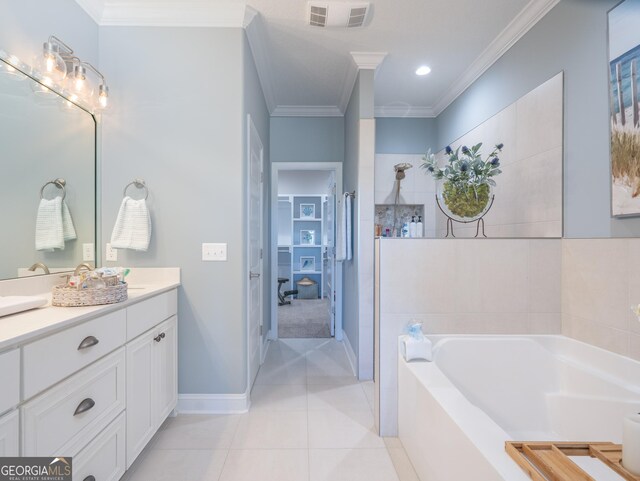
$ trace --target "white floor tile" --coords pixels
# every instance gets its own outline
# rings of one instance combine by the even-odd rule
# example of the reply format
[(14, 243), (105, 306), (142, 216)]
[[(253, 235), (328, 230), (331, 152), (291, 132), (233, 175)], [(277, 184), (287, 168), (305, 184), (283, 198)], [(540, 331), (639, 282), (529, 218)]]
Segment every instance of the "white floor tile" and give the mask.
[(376, 434), (373, 416), (370, 411), (350, 411), (327, 410), (323, 411), (308, 411), (309, 425), (309, 448), (381, 448), (385, 446), (383, 440)]
[(303, 411), (307, 409), (307, 389), (306, 385), (298, 385), (294, 384), (288, 385), (255, 385), (251, 393), (251, 411)]
[(230, 447), (241, 417), (237, 415), (180, 415), (167, 421), (163, 430), (158, 433), (156, 445), (152, 446), (156, 449), (222, 449)]
[(255, 382), (256, 385), (297, 384), (302, 385), (306, 384), (306, 361), (304, 357), (300, 357), (280, 362), (272, 361), (266, 361), (261, 367)]
[(277, 412), (256, 411), (242, 417), (232, 444), (232, 449), (273, 449), (306, 448), (308, 444), (307, 413), (303, 411)]
[(331, 384), (333, 385), (308, 385), (308, 410), (325, 410), (329, 409), (344, 410), (362, 410), (371, 411), (363, 390), (359, 384), (343, 385)]
[(230, 450), (219, 481), (305, 481), (309, 480), (308, 457), (308, 449), (286, 449), (282, 450), (261, 449), (257, 450)]
[(388, 446), (388, 452), (400, 481), (420, 481), (414, 468), (403, 447), (392, 448)]
[(130, 481), (217, 481), (222, 470), (228, 450), (161, 450), (153, 449), (127, 478)]
[(399, 481), (387, 450), (383, 448), (377, 449), (309, 449), (310, 481)]

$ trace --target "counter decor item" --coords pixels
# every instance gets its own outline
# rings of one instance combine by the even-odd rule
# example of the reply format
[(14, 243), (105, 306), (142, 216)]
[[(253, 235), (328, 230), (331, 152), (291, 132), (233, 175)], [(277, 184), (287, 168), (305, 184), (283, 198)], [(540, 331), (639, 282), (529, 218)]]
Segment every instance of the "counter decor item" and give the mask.
[(52, 305), (60, 307), (75, 307), (101, 305), (119, 303), (128, 299), (128, 286), (124, 279), (129, 270), (110, 268), (104, 268), (93, 270), (88, 269), (80, 272), (78, 267), (65, 284), (52, 287)]
[(447, 164), (443, 167), (438, 167), (436, 155), (428, 151), (424, 157), (421, 166), (438, 181), (436, 200), (439, 208), (447, 218), (447, 233), (446, 237), (453, 236), (453, 221), (464, 223), (478, 222), (476, 236), (477, 238), (482, 227), (482, 234), (485, 238), (483, 216), (487, 213), (493, 204), (494, 199), (493, 188), (497, 183), (491, 178), (501, 174), (499, 154), (502, 150), (503, 144), (496, 145), (492, 152), (484, 160), (480, 151), (483, 144), (479, 143), (470, 148), (465, 145), (454, 150), (450, 146), (446, 147)]

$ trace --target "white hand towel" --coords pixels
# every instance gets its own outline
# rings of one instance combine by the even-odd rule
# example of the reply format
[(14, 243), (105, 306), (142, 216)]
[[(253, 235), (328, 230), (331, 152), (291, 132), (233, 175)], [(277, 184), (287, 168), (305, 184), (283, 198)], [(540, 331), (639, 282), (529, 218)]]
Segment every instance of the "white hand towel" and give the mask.
[(59, 196), (52, 199), (41, 199), (38, 209), (36, 222), (35, 237), (35, 246), (37, 251), (53, 251), (53, 249), (64, 249), (63, 221), (62, 214), (62, 198)]
[(70, 212), (66, 203), (63, 198), (62, 203), (62, 217), (63, 237), (65, 242), (67, 241), (76, 239), (77, 237), (76, 233)]
[(121, 249), (129, 249), (141, 251), (146, 251), (149, 245), (151, 234), (151, 220), (145, 199), (137, 200), (125, 196), (122, 202), (112, 234), (111, 239), (111, 244), (112, 248)]

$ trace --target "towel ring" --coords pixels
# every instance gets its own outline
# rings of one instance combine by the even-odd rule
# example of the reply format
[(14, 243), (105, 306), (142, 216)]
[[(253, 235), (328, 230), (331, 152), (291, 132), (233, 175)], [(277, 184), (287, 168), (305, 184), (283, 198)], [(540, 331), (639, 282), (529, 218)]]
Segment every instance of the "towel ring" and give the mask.
[(127, 189), (132, 185), (139, 189), (144, 189), (145, 193), (144, 200), (147, 200), (149, 193), (148, 189), (144, 180), (140, 179), (135, 179), (135, 180), (126, 185), (123, 192), (124, 196), (128, 195), (127, 194)]
[(64, 200), (66, 196), (66, 187), (65, 189), (66, 182), (64, 179), (60, 178), (47, 182), (41, 187), (40, 194), (41, 199), (45, 199), (44, 195), (44, 191), (47, 186), (51, 184), (51, 185), (55, 185), (57, 188), (62, 190), (62, 200)]

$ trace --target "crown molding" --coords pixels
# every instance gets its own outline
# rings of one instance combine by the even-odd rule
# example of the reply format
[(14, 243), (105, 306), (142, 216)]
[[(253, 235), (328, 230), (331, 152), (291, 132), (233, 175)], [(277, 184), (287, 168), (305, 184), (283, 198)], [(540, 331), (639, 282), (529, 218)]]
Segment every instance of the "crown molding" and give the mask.
[(525, 7), (475, 60), (452, 86), (440, 99), (433, 109), (436, 117), (441, 113), (463, 93), (485, 72), (537, 23), (554, 7), (558, 4), (561, 0), (531, 0)]
[(275, 117), (343, 117), (343, 111), (337, 106), (325, 106), (321, 105), (317, 106), (300, 106), (278, 105), (270, 114)]
[(104, 0), (76, 0), (76, 2), (95, 22), (99, 25), (104, 12)]
[(388, 117), (393, 118), (435, 118), (436, 116), (433, 108), (429, 107), (419, 107), (407, 105), (402, 106), (398, 105), (393, 105), (389, 106), (376, 106), (374, 112), (375, 117), (380, 118)]
[(383, 61), (387, 54), (386, 52), (350, 52), (353, 61), (358, 69), (367, 69), (374, 70), (378, 68)]
[(245, 14), (244, 27), (252, 54), (267, 107), (272, 115), (276, 107), (275, 97), (273, 87), (273, 82), (274, 76), (272, 70), (268, 51), (266, 47), (264, 28), (259, 12), (251, 7), (247, 7)]

